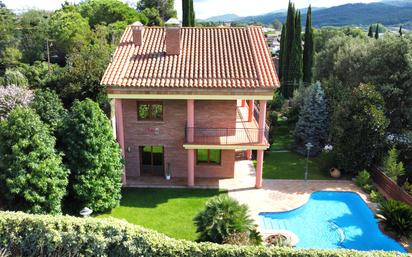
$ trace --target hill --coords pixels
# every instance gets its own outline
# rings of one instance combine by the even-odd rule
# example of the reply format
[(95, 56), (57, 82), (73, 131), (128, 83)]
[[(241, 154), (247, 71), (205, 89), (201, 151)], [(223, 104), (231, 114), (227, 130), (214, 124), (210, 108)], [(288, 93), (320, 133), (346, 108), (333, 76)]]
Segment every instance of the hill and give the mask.
[[(350, 25), (363, 26), (367, 26), (373, 23), (379, 22), (387, 26), (402, 24), (406, 24), (412, 22), (412, 1), (394, 1), (386, 0), (388, 1), (365, 4), (360, 3), (352, 4), (348, 4), (327, 8), (314, 8), (313, 13), (313, 23), (315, 27), (328, 26), (346, 26)], [(225, 22), (234, 21), (241, 23), (256, 23), (271, 24), (276, 19), (284, 22), (286, 16), (286, 12), (273, 12), (257, 16), (237, 17), (232, 20), (226, 18)], [(302, 9), (302, 13), (306, 14), (306, 9)], [(215, 16), (213, 21), (219, 21)]]

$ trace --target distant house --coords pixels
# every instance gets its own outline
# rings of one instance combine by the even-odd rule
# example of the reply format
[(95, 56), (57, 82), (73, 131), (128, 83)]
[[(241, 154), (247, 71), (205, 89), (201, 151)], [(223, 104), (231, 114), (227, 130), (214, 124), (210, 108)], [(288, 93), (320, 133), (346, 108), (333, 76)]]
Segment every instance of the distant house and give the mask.
[(182, 28), (176, 20), (170, 20), (165, 27), (144, 27), (138, 22), (127, 27), (101, 82), (107, 89), (108, 97), (111, 101), (113, 129), (121, 148), (125, 161), (125, 171), (123, 182), (127, 185), (131, 181), (144, 177), (165, 177), (171, 171), (172, 178), (184, 178), (189, 186), (194, 186), (197, 178), (229, 178), (234, 176), (235, 155), (243, 152), (250, 160), (252, 150), (257, 150), (256, 187), (260, 187), (262, 178), (263, 151), (269, 147), (265, 133), (267, 101), (272, 99), (273, 91), (279, 84), (273, 63), (261, 27), (221, 28)]

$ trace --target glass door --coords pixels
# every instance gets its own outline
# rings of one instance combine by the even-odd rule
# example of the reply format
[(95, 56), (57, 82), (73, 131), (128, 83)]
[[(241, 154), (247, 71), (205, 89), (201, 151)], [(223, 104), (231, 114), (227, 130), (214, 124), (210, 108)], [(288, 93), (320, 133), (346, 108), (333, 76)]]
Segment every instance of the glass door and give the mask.
[(163, 146), (141, 146), (140, 148), (141, 166), (142, 175), (147, 175), (164, 176), (164, 150)]

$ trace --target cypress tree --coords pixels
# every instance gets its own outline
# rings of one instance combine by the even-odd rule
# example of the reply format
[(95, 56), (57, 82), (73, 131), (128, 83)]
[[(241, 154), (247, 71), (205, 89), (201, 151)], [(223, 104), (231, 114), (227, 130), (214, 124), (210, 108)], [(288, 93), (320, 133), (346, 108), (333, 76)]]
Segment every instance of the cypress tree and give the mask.
[(281, 90), (284, 97), (286, 98), (290, 97), (289, 93), (291, 90), (289, 89), (290, 85), (289, 71), (291, 56), (291, 52), (293, 41), (295, 34), (295, 16), (296, 14), (294, 5), (290, 1), (289, 4), (288, 11), (287, 15), (285, 29), (285, 33), (284, 50), (282, 64), (282, 86)]
[(285, 24), (282, 24), (281, 36), (280, 43), (279, 61), (279, 63), (278, 72), (279, 78), (282, 82), (283, 69), (285, 61), (285, 40), (286, 34), (285, 36), (286, 31), (286, 27)]
[(195, 13), (194, 9), (193, 0), (189, 0), (190, 8), (190, 26), (193, 27), (195, 26)]
[(290, 52), (290, 57), (288, 69), (288, 84), (286, 97), (292, 97), (294, 89), (298, 84), (302, 78), (302, 48), (301, 31), (300, 12), (297, 12), (294, 16), (295, 19), (293, 23), (295, 24), (294, 31), (294, 35), (292, 39), (292, 44)]
[(307, 18), (306, 22), (305, 33), (303, 59), (303, 81), (307, 83), (311, 83), (312, 82), (313, 72), (312, 67), (313, 69), (314, 55), (314, 38), (312, 24), (312, 17), (311, 6), (309, 6), (307, 14)]
[(372, 38), (373, 38), (373, 29), (371, 24), (369, 27), (368, 36)]
[(182, 0), (182, 10), (183, 26), (186, 27), (190, 26), (191, 18), (190, 10), (191, 12), (190, 5), (191, 0)]
[(403, 30), (402, 32), (403, 27), (401, 24), (399, 31), (400, 38), (401, 37), (403, 37)]
[(377, 22), (376, 26), (375, 37), (375, 39), (379, 39), (379, 25)]

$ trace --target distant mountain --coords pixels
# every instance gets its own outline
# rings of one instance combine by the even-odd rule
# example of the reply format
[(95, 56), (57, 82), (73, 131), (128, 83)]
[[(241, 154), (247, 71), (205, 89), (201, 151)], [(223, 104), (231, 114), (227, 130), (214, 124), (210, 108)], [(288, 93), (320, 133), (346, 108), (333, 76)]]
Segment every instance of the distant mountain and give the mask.
[[(355, 4), (348, 4), (327, 8), (313, 8), (313, 23), (315, 27), (328, 26), (345, 26), (349, 25), (366, 26), (378, 22), (387, 26), (408, 23), (412, 22), (412, 0), (385, 0), (382, 2), (377, 2), (366, 4), (359, 3)], [(271, 24), (276, 19), (284, 22), (286, 18), (286, 12), (274, 12), (261, 15), (242, 17), (237, 16), (234, 20), (226, 19), (225, 22), (234, 21), (241, 23), (256, 23)], [(302, 14), (306, 14), (307, 8), (301, 10)], [(219, 19), (215, 19), (214, 21), (219, 21)], [(304, 22), (304, 17), (301, 22)]]
[(215, 22), (232, 22), (242, 18), (242, 17), (235, 14), (226, 14), (222, 15), (209, 17), (206, 21)]

